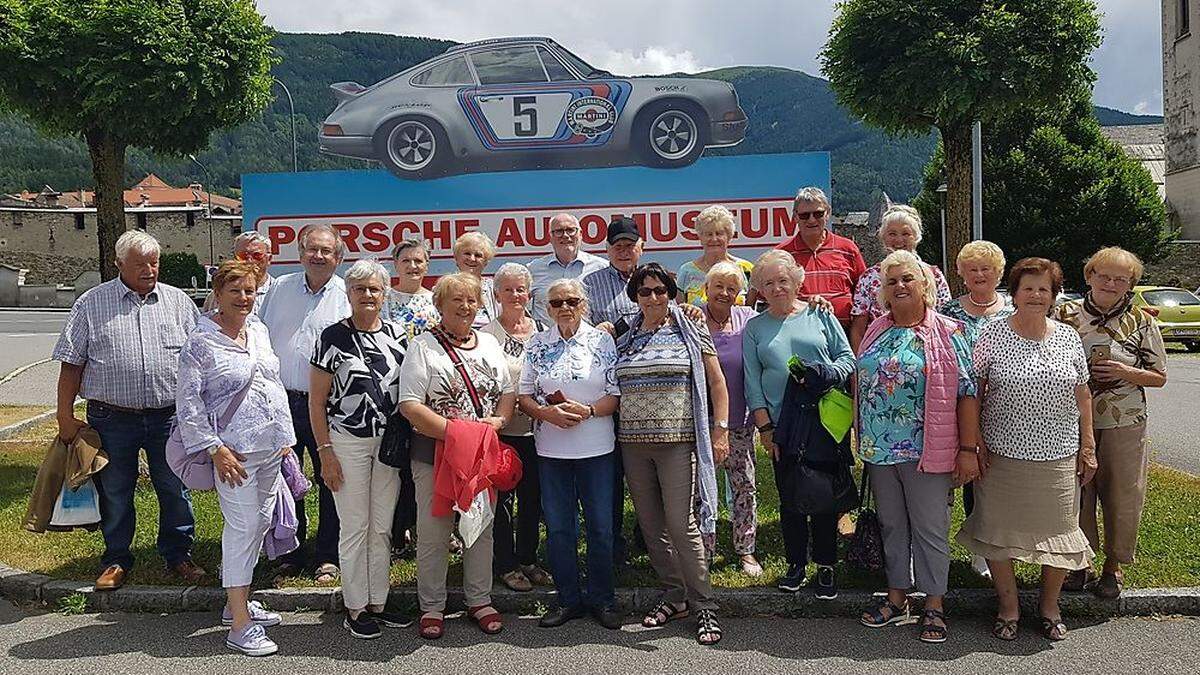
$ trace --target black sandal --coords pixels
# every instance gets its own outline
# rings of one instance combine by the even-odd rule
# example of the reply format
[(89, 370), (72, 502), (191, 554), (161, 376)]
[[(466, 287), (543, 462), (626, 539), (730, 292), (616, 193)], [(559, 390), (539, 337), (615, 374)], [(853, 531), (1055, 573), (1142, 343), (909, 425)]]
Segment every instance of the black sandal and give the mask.
[(891, 625), (903, 625), (917, 622), (916, 618), (910, 614), (907, 602), (903, 608), (892, 603), (885, 597), (872, 609), (865, 612), (871, 618), (860, 617), (860, 623), (865, 626), (873, 628), (879, 628)]
[[(918, 638), (923, 642), (933, 644), (937, 644), (944, 643), (947, 638), (947, 628), (945, 624), (945, 615), (943, 611), (935, 609), (925, 609), (923, 613), (921, 632)], [(943, 625), (938, 625), (933, 621), (941, 621)]]
[(686, 606), (681, 611), (672, 603), (664, 601), (642, 619), (642, 623), (643, 627), (650, 628), (656, 628), (664, 626), (671, 621), (689, 616), (689, 610)]
[(722, 630), (718, 621), (714, 610), (708, 609), (698, 610), (697, 619), (697, 640), (699, 644), (706, 646), (711, 646), (716, 644), (721, 640), (722, 634)]
[(992, 636), (1003, 641), (1012, 641), (1017, 638), (1018, 628), (1018, 619), (1005, 619), (1001, 617), (996, 617), (991, 632)]
[(1041, 619), (1041, 631), (1044, 638), (1051, 641), (1061, 641), (1066, 639), (1068, 631), (1061, 618), (1057, 619), (1053, 619), (1043, 616)]

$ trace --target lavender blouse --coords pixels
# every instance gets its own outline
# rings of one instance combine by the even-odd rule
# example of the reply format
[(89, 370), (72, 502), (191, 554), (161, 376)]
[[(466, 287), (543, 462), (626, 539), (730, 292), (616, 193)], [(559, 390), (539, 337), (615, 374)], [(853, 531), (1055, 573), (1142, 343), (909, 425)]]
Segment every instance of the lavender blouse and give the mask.
[(750, 318), (756, 316), (757, 312), (751, 307), (737, 305), (731, 307), (731, 325), (727, 328), (710, 332), (726, 382), (728, 394), (729, 424), (731, 429), (744, 428), (751, 423), (748, 412), (745, 396), (744, 381), (742, 335), (743, 330)]

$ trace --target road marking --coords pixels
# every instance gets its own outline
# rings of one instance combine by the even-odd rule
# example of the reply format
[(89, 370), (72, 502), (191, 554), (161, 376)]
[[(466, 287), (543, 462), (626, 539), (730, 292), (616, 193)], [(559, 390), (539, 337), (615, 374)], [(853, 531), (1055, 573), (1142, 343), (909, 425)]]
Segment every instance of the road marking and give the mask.
[(20, 367), (19, 367), (10, 372), (0, 379), (0, 386), (6, 383), (25, 372), (33, 368), (51, 361), (51, 358), (46, 358)]

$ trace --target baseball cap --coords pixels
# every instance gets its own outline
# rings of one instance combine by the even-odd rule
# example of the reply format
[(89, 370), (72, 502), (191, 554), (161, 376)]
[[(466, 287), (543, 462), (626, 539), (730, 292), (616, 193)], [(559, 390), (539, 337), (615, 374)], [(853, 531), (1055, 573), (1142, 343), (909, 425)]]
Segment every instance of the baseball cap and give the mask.
[(641, 234), (635, 221), (627, 217), (620, 216), (613, 218), (612, 222), (608, 225), (607, 236), (607, 243), (612, 244), (621, 239), (627, 239), (636, 241), (641, 239)]

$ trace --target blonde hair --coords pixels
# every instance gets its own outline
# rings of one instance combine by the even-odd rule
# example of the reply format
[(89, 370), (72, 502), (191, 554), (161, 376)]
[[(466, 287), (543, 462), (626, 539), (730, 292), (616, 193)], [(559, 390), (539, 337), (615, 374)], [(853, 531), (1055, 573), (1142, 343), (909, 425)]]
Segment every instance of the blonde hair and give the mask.
[(474, 244), (483, 249), (485, 256), (485, 263), (490, 261), (496, 256), (496, 248), (490, 237), (484, 233), (477, 231), (470, 231), (460, 236), (455, 242), (452, 249), (453, 254), (458, 254), (461, 248), (470, 244)]
[(698, 235), (706, 231), (715, 230), (719, 228), (724, 230), (731, 239), (736, 235), (735, 218), (729, 209), (722, 205), (712, 205), (700, 211), (695, 222), (695, 230)]
[(721, 261), (711, 266), (705, 276), (705, 281), (706, 285), (716, 278), (735, 278), (738, 280), (739, 288), (744, 291), (746, 290), (746, 280), (744, 271), (740, 266), (732, 262), (726, 261)]
[(432, 298), (434, 306), (440, 309), (442, 301), (456, 290), (464, 289), (474, 296), (477, 301), (482, 305), (482, 285), (479, 279), (472, 274), (459, 272), (440, 277), (432, 289)]
[(1116, 246), (1111, 246), (1100, 249), (1089, 258), (1084, 267), (1084, 277), (1088, 279), (1098, 266), (1113, 266), (1124, 267), (1130, 271), (1131, 279), (1131, 286), (1137, 284), (1144, 271), (1144, 265), (1136, 254)]
[(219, 294), (227, 284), (244, 279), (250, 279), (254, 284), (256, 288), (259, 284), (259, 271), (257, 265), (251, 261), (227, 260), (220, 265), (212, 280), (213, 293)]
[(803, 284), (805, 276), (805, 270), (797, 264), (791, 254), (781, 250), (771, 250), (762, 254), (755, 262), (751, 274), (751, 282), (754, 287), (761, 291), (760, 285), (762, 280), (762, 275), (767, 267), (773, 265), (781, 265), (794, 280), (798, 288)]
[(960, 250), (956, 258), (956, 267), (961, 275), (962, 267), (972, 261), (982, 261), (994, 267), (1002, 275), (1006, 264), (1006, 260), (1002, 249), (994, 243), (986, 240), (976, 240), (965, 244)]
[(887, 209), (881, 219), (881, 224), (877, 232), (877, 236), (881, 242), (889, 225), (896, 223), (902, 223), (908, 226), (913, 230), (915, 237), (915, 243), (919, 244), (923, 237), (923, 231), (920, 213), (913, 207), (903, 204), (895, 204)]
[(900, 250), (890, 253), (880, 264), (880, 276), (881, 284), (877, 297), (879, 304), (883, 307), (890, 310), (890, 302), (885, 300), (885, 295), (888, 288), (886, 281), (889, 272), (895, 267), (906, 267), (915, 271), (921, 276), (924, 286), (922, 296), (926, 306), (930, 308), (936, 307), (936, 283), (932, 273), (929, 268), (915, 253), (904, 250)]

